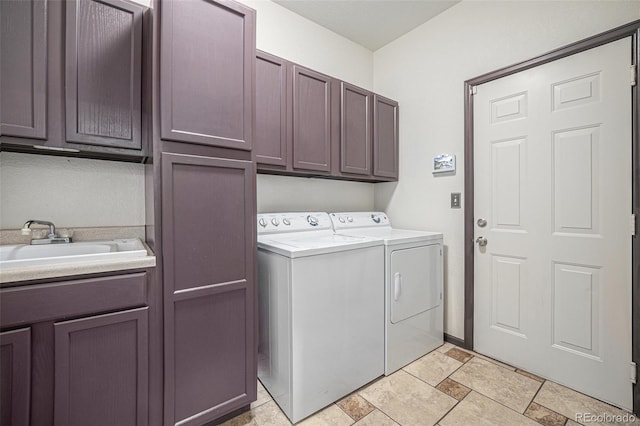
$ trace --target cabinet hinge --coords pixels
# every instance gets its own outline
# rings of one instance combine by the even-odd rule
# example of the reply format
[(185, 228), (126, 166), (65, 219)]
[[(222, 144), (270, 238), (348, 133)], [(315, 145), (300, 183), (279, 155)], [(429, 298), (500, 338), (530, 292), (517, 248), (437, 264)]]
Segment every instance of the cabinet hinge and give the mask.
[(474, 95), (477, 94), (477, 86), (470, 86), (469, 89), (469, 93), (470, 95)]
[(631, 86), (635, 86), (637, 83), (637, 65), (631, 65), (630, 68), (630, 80)]
[(631, 235), (635, 237), (636, 235), (637, 237), (637, 216), (635, 213), (631, 215)]
[(631, 369), (630, 379), (633, 385), (637, 383), (637, 367), (635, 362), (631, 362)]

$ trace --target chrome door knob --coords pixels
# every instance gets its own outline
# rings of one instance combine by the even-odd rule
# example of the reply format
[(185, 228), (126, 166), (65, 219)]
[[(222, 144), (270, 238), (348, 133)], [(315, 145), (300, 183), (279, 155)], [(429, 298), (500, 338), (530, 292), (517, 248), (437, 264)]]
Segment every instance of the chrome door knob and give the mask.
[(478, 237), (475, 241), (480, 247), (484, 247), (486, 246), (488, 242), (486, 238), (482, 237)]
[(480, 217), (477, 221), (477, 225), (480, 227), (485, 227), (487, 225), (487, 221), (485, 219), (481, 218)]

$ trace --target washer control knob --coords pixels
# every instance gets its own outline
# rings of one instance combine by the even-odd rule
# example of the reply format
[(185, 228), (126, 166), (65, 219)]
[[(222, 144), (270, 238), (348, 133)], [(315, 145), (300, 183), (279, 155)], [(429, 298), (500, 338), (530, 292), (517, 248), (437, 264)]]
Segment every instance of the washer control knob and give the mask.
[(309, 215), (307, 218), (308, 223), (312, 226), (317, 226), (318, 224), (318, 219), (314, 216)]
[(273, 218), (271, 221), (272, 224), (277, 227), (279, 224), (279, 222), (277, 218)]
[(374, 223), (379, 224), (381, 220), (379, 216), (375, 215), (372, 214), (371, 217)]
[(339, 221), (342, 223), (345, 223), (345, 221), (344, 217), (339, 217)]
[(267, 221), (263, 218), (262, 217), (259, 221), (259, 225), (263, 227), (263, 228), (267, 226)]
[(284, 218), (282, 221), (283, 224), (287, 226), (291, 225), (291, 222), (288, 220), (290, 219)]
[(353, 222), (353, 217), (349, 216), (348, 215), (347, 220), (349, 223)]

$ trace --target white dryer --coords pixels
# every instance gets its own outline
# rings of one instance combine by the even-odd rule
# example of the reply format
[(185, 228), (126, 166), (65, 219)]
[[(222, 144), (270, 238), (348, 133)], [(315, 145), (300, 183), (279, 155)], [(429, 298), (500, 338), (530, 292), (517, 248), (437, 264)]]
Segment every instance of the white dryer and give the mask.
[(381, 212), (347, 212), (330, 214), (337, 235), (364, 236), (381, 239), (385, 246), (385, 376), (392, 373), (443, 344), (443, 238), (441, 233), (398, 229), (393, 228), (386, 214)]
[(360, 236), (335, 236), (328, 213), (306, 213), (288, 213), (258, 214), (258, 221), (259, 348), (258, 375), (263, 384), (290, 420), (295, 423), (384, 374), (384, 291), (383, 266), (384, 248), (381, 240)]

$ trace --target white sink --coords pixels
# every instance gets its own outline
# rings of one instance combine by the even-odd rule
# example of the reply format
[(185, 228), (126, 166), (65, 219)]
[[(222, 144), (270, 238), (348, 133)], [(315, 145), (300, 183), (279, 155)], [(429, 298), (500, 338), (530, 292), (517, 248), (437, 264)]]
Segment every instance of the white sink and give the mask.
[(134, 258), (147, 256), (147, 250), (139, 239), (118, 239), (116, 240), (69, 243), (42, 245), (14, 245), (0, 246), (0, 269), (34, 266), (39, 266), (69, 263)]

